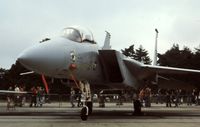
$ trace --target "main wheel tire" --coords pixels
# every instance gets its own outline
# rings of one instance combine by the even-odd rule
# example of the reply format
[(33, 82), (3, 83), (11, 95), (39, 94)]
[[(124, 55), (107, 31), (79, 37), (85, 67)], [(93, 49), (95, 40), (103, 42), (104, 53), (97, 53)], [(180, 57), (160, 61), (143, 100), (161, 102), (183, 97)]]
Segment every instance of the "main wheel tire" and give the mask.
[(89, 111), (89, 115), (93, 114), (92, 113), (93, 107), (93, 102), (86, 102), (85, 106), (86, 105), (88, 107)]
[(139, 100), (135, 100), (137, 101), (134, 101), (134, 113), (138, 115), (141, 114), (141, 106), (142, 106), (140, 101)]
[(88, 111), (89, 113), (88, 109), (89, 111), (88, 107), (84, 106), (81, 111), (81, 118), (84, 122), (85, 121), (88, 119)]

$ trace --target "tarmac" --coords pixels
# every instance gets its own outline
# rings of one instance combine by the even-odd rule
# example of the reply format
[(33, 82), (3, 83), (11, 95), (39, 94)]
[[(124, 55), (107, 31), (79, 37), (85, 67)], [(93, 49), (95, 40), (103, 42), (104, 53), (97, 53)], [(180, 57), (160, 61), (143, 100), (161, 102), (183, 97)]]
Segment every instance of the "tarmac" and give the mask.
[(179, 106), (178, 108), (172, 107), (171, 108), (167, 107), (163, 104), (152, 104), (152, 107), (148, 108), (142, 108), (143, 113), (139, 116), (133, 114), (133, 107), (132, 103), (124, 103), (123, 105), (119, 106), (114, 103), (106, 103), (106, 108), (100, 108), (97, 102), (96, 104), (95, 102), (92, 115), (90, 115), (87, 121), (82, 121), (80, 118), (80, 112), (81, 108), (76, 107), (72, 109), (70, 103), (61, 103), (53, 102), (55, 103), (46, 104), (42, 107), (32, 107), (30, 108), (27, 103), (24, 107), (16, 107), (15, 109), (11, 109), (8, 112), (6, 108), (6, 103), (0, 101), (0, 127), (60, 127), (105, 127), (109, 126), (116, 127), (196, 127), (200, 125), (200, 106), (188, 106), (184, 104)]

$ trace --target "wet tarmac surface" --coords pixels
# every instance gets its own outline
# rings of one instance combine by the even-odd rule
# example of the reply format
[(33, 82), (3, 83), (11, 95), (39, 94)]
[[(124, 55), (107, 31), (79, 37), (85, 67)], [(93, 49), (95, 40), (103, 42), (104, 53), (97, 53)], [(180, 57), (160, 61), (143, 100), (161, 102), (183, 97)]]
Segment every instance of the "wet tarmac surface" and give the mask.
[(182, 105), (178, 108), (172, 107), (173, 108), (168, 108), (163, 105), (159, 105), (153, 104), (151, 108), (142, 108), (143, 114), (139, 115), (133, 115), (132, 107), (132, 103), (127, 103), (121, 106), (117, 106), (111, 103), (107, 104), (106, 108), (99, 108), (97, 104), (94, 106), (94, 110), (92, 115), (90, 115), (87, 121), (82, 121), (80, 118), (80, 112), (81, 108), (71, 108), (69, 104), (64, 104), (61, 106), (56, 103), (52, 104), (48, 104), (43, 107), (34, 108), (36, 107), (30, 108), (28, 106), (22, 107), (16, 107), (16, 109), (12, 109), (8, 112), (2, 103), (0, 106), (0, 127), (27, 127), (25, 126), (32, 127), (63, 127), (70, 126), (75, 127), (79, 126), (84, 127), (97, 127), (101, 126), (124, 127), (136, 127), (140, 126), (145, 127), (173, 127), (177, 126), (186, 127), (195, 127), (200, 125), (200, 106), (192, 106)]

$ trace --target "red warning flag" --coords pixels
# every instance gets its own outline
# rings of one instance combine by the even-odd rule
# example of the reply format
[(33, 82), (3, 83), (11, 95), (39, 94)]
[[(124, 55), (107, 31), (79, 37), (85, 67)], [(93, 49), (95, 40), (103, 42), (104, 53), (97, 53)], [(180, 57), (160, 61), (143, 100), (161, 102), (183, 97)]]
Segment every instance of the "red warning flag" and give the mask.
[(42, 80), (45, 87), (45, 88), (47, 95), (49, 92), (49, 90), (47, 82), (44, 75), (42, 75)]

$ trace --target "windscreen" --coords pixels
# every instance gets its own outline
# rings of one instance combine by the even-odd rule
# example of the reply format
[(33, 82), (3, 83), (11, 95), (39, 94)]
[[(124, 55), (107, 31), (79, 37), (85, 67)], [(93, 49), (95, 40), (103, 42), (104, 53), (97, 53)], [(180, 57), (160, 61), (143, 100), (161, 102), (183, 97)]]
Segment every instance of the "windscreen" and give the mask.
[(70, 40), (77, 42), (84, 42), (95, 43), (93, 37), (92, 33), (87, 29), (79, 27), (67, 27), (69, 28), (65, 28), (62, 33), (62, 36)]
[(63, 30), (63, 36), (69, 39), (70, 40), (78, 42), (82, 42), (82, 38), (80, 32), (78, 30), (71, 28), (67, 28)]

